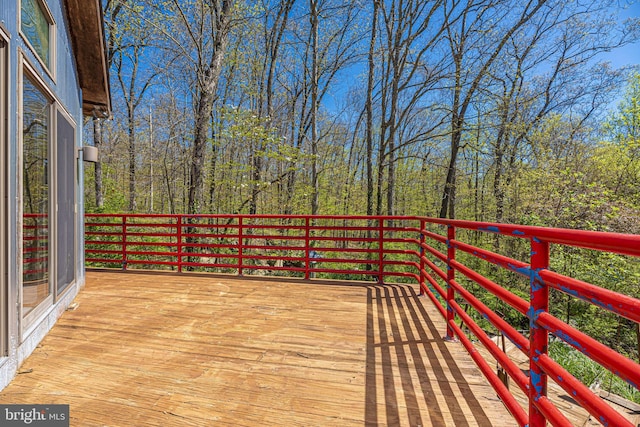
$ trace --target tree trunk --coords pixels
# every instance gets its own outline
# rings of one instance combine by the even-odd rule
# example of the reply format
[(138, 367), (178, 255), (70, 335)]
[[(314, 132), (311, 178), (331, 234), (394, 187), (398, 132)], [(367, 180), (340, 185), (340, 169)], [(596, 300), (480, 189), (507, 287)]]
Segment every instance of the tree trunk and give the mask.
[(252, 155), (253, 160), (252, 163), (252, 180), (253, 182), (251, 198), (249, 204), (249, 214), (257, 214), (257, 200), (260, 192), (261, 174), (262, 169), (263, 165), (262, 153), (262, 145), (258, 150), (254, 149)]
[(207, 72), (207, 86), (201, 90), (196, 111), (196, 116), (194, 132), (194, 139), (190, 172), (188, 199), (188, 213), (193, 214), (200, 213), (204, 168), (204, 161), (208, 130), (209, 120), (213, 107), (217, 85), (217, 77), (212, 79), (212, 73), (216, 72), (210, 68)]
[(382, 215), (383, 207), (383, 196), (384, 170), (384, 162), (385, 154), (384, 149), (384, 145), (381, 141), (378, 152), (377, 173), (378, 173), (377, 180), (376, 210), (376, 215)]
[(318, 101), (318, 19), (317, 0), (310, 0), (310, 13), (312, 44), (311, 90), (311, 153), (312, 157), (311, 184), (312, 188), (311, 211), (311, 215), (317, 215), (319, 210), (319, 194), (318, 171), (318, 138), (317, 123)]
[(211, 178), (209, 186), (209, 193), (208, 197), (209, 213), (214, 213), (214, 207), (216, 187), (216, 174), (218, 155), (218, 146), (216, 142), (216, 135), (214, 118), (211, 116), (211, 128), (212, 150), (210, 166), (210, 176)]
[(386, 145), (389, 147), (388, 152), (388, 165), (387, 194), (387, 215), (391, 216), (395, 214), (395, 175), (396, 143), (397, 115), (398, 93), (398, 81), (399, 77), (397, 74), (398, 69), (394, 63), (394, 74), (392, 86), (390, 113), (388, 131), (388, 141)]
[(135, 110), (133, 105), (128, 105), (128, 144), (129, 166), (129, 212), (135, 212), (137, 208), (136, 201), (136, 162), (135, 129)]
[(503, 172), (503, 161), (504, 153), (502, 145), (502, 141), (498, 139), (495, 152), (494, 165), (495, 169), (494, 176), (493, 191), (496, 204), (496, 209), (495, 222), (501, 223), (504, 218), (504, 212), (505, 190), (502, 182)]
[(439, 217), (442, 218), (447, 218), (447, 214), (450, 219), (455, 218), (455, 210), (454, 212), (455, 200), (456, 174), (456, 165), (457, 155), (460, 147), (461, 133), (460, 126), (461, 124), (459, 119), (454, 115), (452, 122), (452, 129), (449, 167), (448, 165), (447, 173)]
[(369, 49), (368, 56), (368, 73), (366, 107), (366, 168), (367, 190), (367, 197), (366, 214), (370, 216), (373, 215), (374, 194), (373, 171), (373, 97), (375, 70), (375, 64), (374, 59), (377, 29), (378, 11), (378, 0), (373, 0), (373, 11)]
[(199, 78), (200, 86), (195, 118), (194, 137), (188, 196), (188, 214), (200, 213), (201, 207), (203, 184), (205, 151), (207, 143), (209, 120), (211, 116), (216, 95), (219, 77), (221, 72), (229, 34), (229, 23), (231, 16), (232, 0), (222, 1), (222, 6), (216, 17), (217, 21), (215, 30), (216, 34), (209, 64), (205, 69), (200, 70)]
[(153, 151), (153, 143), (154, 145), (153, 136), (153, 118), (152, 113), (150, 107), (149, 114), (149, 163), (150, 171), (149, 175), (150, 181), (150, 199), (148, 211), (150, 213), (154, 213), (154, 171), (153, 167), (155, 159)]

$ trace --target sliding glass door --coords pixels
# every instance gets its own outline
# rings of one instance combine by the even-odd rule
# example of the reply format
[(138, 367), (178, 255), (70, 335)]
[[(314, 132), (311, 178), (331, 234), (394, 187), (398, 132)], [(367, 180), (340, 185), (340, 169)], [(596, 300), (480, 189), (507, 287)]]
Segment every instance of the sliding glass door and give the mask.
[(76, 125), (72, 118), (56, 100), (27, 62), (23, 58), (21, 85), (21, 136), (18, 151), (20, 160), (21, 228), (21, 274), (22, 282), (20, 287), (22, 332), (26, 331), (76, 279), (76, 191), (77, 185), (76, 166)]
[(22, 92), (22, 231), (22, 315), (24, 320), (40, 306), (51, 302), (50, 245), (51, 237), (50, 163), (51, 100), (46, 96), (35, 81), (25, 73), (23, 77)]
[(75, 147), (75, 126), (59, 109), (56, 113), (56, 136), (55, 141), (57, 165), (55, 173), (56, 181), (56, 204), (57, 208), (56, 215), (56, 280), (55, 289), (56, 295), (60, 295), (75, 279), (76, 257), (76, 234), (75, 229), (76, 219), (75, 206), (76, 170)]

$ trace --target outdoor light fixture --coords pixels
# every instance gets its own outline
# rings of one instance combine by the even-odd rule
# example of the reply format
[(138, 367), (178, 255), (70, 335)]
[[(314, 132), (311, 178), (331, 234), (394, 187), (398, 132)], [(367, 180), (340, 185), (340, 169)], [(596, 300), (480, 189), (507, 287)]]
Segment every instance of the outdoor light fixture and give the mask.
[(77, 148), (77, 151), (76, 158), (79, 158), (79, 153), (82, 152), (83, 154), (83, 160), (87, 162), (97, 163), (98, 161), (98, 148), (93, 146), (89, 146), (85, 145), (85, 146)]

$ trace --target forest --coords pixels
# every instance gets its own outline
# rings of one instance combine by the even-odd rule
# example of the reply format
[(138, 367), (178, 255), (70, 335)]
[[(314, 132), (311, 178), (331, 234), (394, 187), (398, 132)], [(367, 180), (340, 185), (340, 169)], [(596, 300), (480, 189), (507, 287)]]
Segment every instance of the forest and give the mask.
[[(621, 66), (610, 63), (611, 54), (640, 41), (640, 21), (633, 1), (603, 0), (339, 0), (163, 0), (103, 0), (114, 117), (88, 119), (83, 130), (100, 152), (101, 161), (85, 173), (85, 208), (87, 212), (414, 215), (640, 234), (640, 74), (636, 56)], [(564, 274), (582, 273), (584, 279), (629, 295), (640, 296), (640, 262), (619, 256), (576, 252), (553, 253), (552, 266)], [(592, 306), (559, 302), (562, 317), (637, 360), (638, 336), (632, 325), (592, 311)], [(516, 253), (520, 250), (490, 239), (488, 247)]]

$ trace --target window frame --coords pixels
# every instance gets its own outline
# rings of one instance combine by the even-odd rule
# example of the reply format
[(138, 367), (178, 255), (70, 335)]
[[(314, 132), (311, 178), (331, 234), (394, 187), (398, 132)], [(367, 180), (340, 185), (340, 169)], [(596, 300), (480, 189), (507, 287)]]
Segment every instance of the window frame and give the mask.
[(10, 38), (4, 28), (0, 25), (0, 163), (3, 176), (0, 188), (0, 303), (0, 357), (8, 357), (9, 320), (8, 305), (10, 292), (9, 285), (9, 262), (8, 258), (10, 253), (8, 236), (9, 230), (9, 211), (7, 206), (9, 198), (9, 172), (8, 161), (10, 148), (9, 143), (9, 98), (10, 84), (9, 77), (10, 71), (9, 64)]
[(22, 4), (24, 0), (19, 0), (18, 5), (18, 31), (23, 41), (30, 51), (34, 56), (50, 78), (55, 82), (56, 58), (56, 23), (50, 10), (45, 0), (32, 0), (39, 6), (49, 25), (49, 62), (48, 66), (38, 53), (26, 35), (22, 30)]

